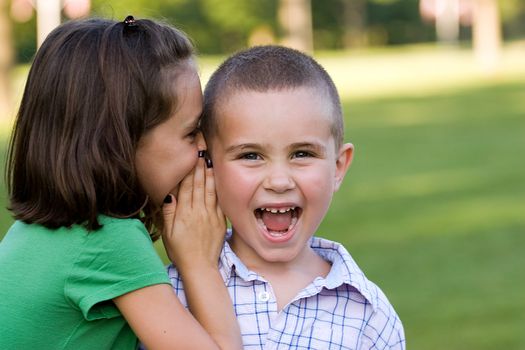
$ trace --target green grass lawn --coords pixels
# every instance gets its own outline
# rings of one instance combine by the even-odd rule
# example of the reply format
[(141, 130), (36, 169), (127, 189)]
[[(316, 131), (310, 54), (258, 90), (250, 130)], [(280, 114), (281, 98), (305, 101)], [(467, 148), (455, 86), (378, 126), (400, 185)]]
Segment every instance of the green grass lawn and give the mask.
[[(365, 273), (385, 291), (404, 323), (408, 348), (417, 350), (436, 349), (525, 349), (525, 253), (525, 94), (525, 70), (512, 54), (504, 58), (508, 65), (495, 76), (488, 78), (474, 72), (465, 53), (460, 51), (458, 63), (450, 72), (443, 66), (444, 52), (404, 50), (357, 55), (324, 55), (321, 59), (340, 83), (347, 73), (350, 80), (341, 88), (346, 119), (347, 139), (356, 145), (355, 159), (326, 219), (319, 230), (319, 235), (342, 242), (352, 254)], [(0, 214), (0, 238), (11, 221), (4, 209)], [(381, 74), (393, 63), (402, 71), (381, 80)], [(0, 204), (5, 205), (4, 191), (0, 191)], [(211, 70), (209, 65), (203, 69), (204, 76)]]
[(525, 165), (525, 80), (520, 83), (504, 83), (420, 97), (402, 96), (345, 102), (348, 139), (356, 144), (355, 160), (326, 220), (320, 230), (321, 235), (343, 242), (370, 278), (381, 286), (396, 307), (404, 323), (409, 347), (415, 349), (525, 349), (525, 297)]

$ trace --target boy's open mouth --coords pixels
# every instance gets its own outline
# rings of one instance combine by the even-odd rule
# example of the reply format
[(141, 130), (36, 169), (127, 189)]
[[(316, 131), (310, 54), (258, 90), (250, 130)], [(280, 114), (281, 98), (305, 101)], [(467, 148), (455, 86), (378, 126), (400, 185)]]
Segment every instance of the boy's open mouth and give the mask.
[(256, 218), (259, 224), (273, 237), (279, 237), (284, 235), (291, 230), (292, 230), (301, 214), (302, 209), (298, 207), (284, 207), (282, 208), (257, 208), (254, 212)]

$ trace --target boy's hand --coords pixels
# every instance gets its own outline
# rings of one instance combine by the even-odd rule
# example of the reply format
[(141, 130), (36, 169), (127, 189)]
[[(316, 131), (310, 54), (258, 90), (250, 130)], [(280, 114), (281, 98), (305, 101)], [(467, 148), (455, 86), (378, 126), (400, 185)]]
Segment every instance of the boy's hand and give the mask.
[(181, 274), (188, 270), (194, 270), (200, 266), (217, 268), (218, 257), (222, 248), (226, 229), (225, 217), (217, 204), (213, 172), (212, 168), (205, 167), (205, 158), (200, 156), (194, 170), (183, 179), (179, 187), (177, 200), (170, 193), (171, 203), (164, 203), (163, 207), (164, 227), (162, 233), (163, 242), (169, 258), (176, 266)]

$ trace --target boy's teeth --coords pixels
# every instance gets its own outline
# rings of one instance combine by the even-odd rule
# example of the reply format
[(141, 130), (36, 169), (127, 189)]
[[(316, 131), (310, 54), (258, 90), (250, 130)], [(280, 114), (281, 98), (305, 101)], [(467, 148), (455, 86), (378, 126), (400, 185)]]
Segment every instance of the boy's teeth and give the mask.
[(295, 209), (290, 207), (291, 208), (283, 208), (279, 209), (273, 208), (259, 208), (263, 211), (265, 211), (270, 212), (274, 214), (279, 213), (285, 213), (289, 211)]

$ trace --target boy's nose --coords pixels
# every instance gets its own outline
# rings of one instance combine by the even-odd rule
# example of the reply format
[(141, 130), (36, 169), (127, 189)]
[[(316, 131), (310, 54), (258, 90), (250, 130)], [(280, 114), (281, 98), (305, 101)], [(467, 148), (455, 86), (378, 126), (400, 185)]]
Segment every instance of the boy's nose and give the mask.
[(280, 167), (272, 167), (269, 171), (264, 181), (263, 185), (266, 190), (270, 190), (279, 193), (285, 192), (295, 188), (295, 183), (291, 175), (287, 170)]

